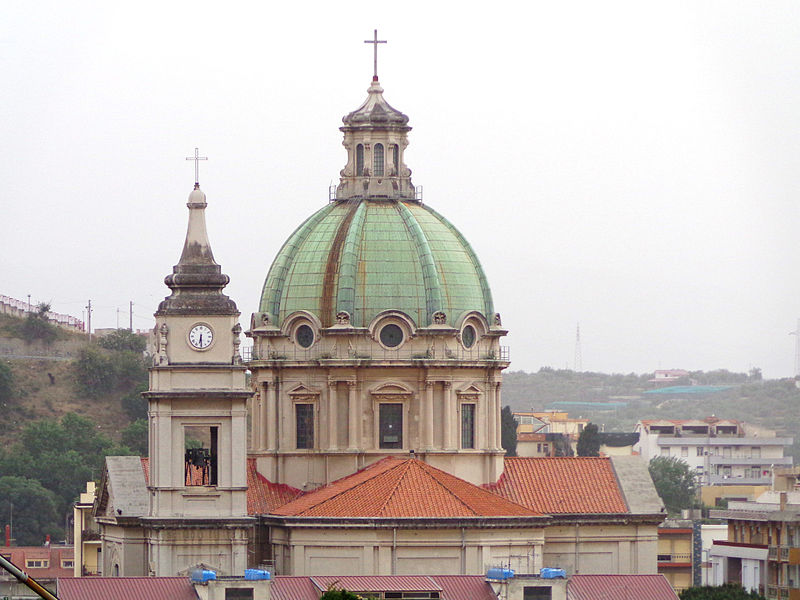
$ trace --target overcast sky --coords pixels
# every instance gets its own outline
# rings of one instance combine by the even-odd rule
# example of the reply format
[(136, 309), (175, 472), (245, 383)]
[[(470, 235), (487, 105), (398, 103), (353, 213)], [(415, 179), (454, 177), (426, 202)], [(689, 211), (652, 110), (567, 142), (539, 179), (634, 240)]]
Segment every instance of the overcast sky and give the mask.
[(193, 184), (193, 164), (185, 161), (197, 145), (209, 161), (201, 163), (200, 180), (208, 199), (208, 228), (215, 256), (232, 280), (227, 289), (248, 324), (273, 256), (298, 223), (325, 204), (347, 156), (341, 144), (341, 117), (364, 101), (372, 72), (372, 47), (363, 43), (377, 26), (380, 38), (379, 73), (387, 101), (410, 116), (411, 134), (406, 159), (426, 203), (449, 218), (474, 246), (486, 272), (511, 345), (512, 370), (574, 366), (576, 325), (580, 323), (583, 370), (641, 373), (659, 368), (746, 370), (758, 365), (767, 377), (793, 376), (795, 338), (789, 335), (800, 315), (800, 93), (800, 4), (796, 2), (531, 2), (527, 3), (343, 2), (16, 2), (0, 1), (0, 294), (51, 302), (55, 310), (80, 317), (91, 298), (97, 327), (127, 325), (129, 300), (134, 302), (134, 328), (151, 328), (156, 305), (168, 292), (162, 281), (180, 255), (188, 214), (185, 203)]

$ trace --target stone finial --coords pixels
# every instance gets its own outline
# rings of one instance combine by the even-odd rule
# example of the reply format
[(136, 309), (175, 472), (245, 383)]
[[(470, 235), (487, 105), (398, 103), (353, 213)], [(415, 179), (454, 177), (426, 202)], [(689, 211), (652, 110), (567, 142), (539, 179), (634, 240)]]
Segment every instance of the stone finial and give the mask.
[(495, 313), (494, 318), (494, 325), (497, 326), (502, 326), (502, 322), (500, 313)]
[(337, 324), (339, 325), (350, 326), (351, 324), (350, 318), (350, 314), (346, 311), (339, 311), (336, 315)]
[(433, 320), (435, 325), (446, 325), (447, 317), (445, 312), (441, 311), (436, 311), (433, 315)]

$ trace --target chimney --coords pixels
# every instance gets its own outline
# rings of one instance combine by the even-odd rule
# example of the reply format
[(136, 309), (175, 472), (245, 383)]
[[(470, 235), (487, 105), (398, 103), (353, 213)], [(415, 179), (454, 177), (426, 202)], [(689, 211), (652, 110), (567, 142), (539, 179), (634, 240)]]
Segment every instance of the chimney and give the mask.
[(47, 533), (45, 543), (45, 547), (50, 547), (51, 539), (50, 535), (48, 534)]

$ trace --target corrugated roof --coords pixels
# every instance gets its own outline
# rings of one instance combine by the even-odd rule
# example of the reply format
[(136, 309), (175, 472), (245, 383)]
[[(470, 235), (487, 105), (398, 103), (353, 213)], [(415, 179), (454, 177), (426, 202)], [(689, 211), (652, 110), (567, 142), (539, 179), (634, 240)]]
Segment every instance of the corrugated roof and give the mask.
[(58, 578), (57, 583), (57, 593), (59, 600), (186, 600), (199, 600), (193, 586), (186, 577), (85, 577), (83, 578)]
[(273, 511), (272, 514), (290, 516), (414, 518), (479, 517), (504, 516), (537, 516), (536, 512), (517, 503), (500, 497), (490, 492), (429, 465), (418, 459), (385, 458), (366, 468), (307, 494)]
[(442, 587), (429, 576), (423, 575), (393, 575), (391, 576), (312, 576), (311, 580), (320, 592), (324, 592), (332, 585), (355, 593), (370, 592), (397, 592), (408, 591), (427, 592), (442, 591)]
[(271, 600), (318, 600), (320, 596), (320, 592), (312, 582), (310, 577), (304, 576), (276, 576), (273, 580), (271, 585), (270, 596)]
[(499, 495), (539, 513), (559, 514), (570, 513), (627, 513), (628, 509), (614, 472), (611, 460), (606, 457), (555, 457), (551, 458), (505, 458), (505, 471), (496, 483), (483, 486)]
[(497, 600), (497, 597), (482, 575), (452, 575), (448, 576), (434, 575), (428, 576), (414, 575), (404, 576), (319, 576), (315, 577), (303, 576), (276, 576), (273, 581), (271, 591), (271, 600), (317, 600), (330, 584), (358, 593), (394, 591), (438, 591), (442, 600)]
[(249, 515), (266, 514), (279, 507), (302, 495), (302, 491), (284, 484), (276, 484), (269, 481), (257, 471), (255, 458), (248, 458), (247, 463), (247, 511)]
[(567, 600), (677, 600), (678, 596), (662, 574), (656, 575), (573, 575), (567, 585)]

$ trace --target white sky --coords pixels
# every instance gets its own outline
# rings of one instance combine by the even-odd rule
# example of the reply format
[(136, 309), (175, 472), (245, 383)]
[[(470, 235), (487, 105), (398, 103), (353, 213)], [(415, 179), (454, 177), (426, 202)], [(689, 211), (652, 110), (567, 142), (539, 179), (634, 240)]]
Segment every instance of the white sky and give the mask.
[(246, 327), (274, 255), (296, 225), (322, 205), (346, 160), (339, 130), (342, 116), (363, 102), (372, 72), (372, 47), (361, 43), (379, 29), (379, 72), (387, 101), (410, 116), (413, 129), (406, 159), (427, 203), (449, 218), (471, 242), (482, 262), (509, 335), (513, 370), (573, 366), (576, 323), (581, 325), (583, 369), (610, 372), (641, 372), (662, 368), (746, 370), (759, 365), (767, 377), (792, 376), (795, 339), (788, 335), (800, 314), (799, 190), (800, 186), (800, 5), (796, 2), (532, 2), (528, 3), (342, 2), (4, 2), (0, 6), (0, 294), (52, 302), (54, 310), (78, 316), (91, 297), (97, 328), (126, 324), (128, 300), (134, 300), (134, 328), (151, 328), (156, 304), (169, 292), (162, 282), (181, 253), (194, 165), (183, 160), (197, 147), (211, 159), (201, 164), (201, 184), (208, 197), (208, 228), (215, 256), (232, 279), (227, 291), (238, 304)]

